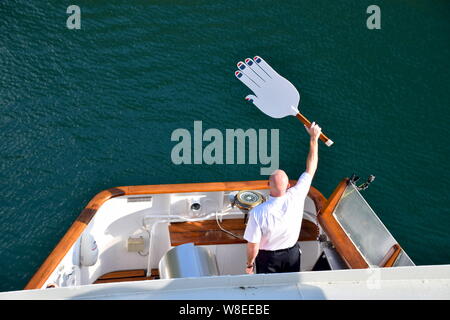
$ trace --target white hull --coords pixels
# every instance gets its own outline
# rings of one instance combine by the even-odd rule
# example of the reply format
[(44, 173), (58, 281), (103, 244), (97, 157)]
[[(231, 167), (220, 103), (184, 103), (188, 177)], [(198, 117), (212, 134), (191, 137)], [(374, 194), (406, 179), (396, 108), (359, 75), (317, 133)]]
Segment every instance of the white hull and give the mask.
[(48, 290), (29, 290), (0, 293), (0, 299), (88, 299), (93, 300), (116, 299), (132, 299), (136, 300), (145, 299), (156, 300), (160, 299), (179, 300), (278, 300), (311, 300), (380, 299), (386, 300), (409, 299), (450, 299), (450, 265), (437, 265), (435, 266), (422, 266), (387, 268), (305, 272), (295, 273), (222, 276), (195, 278), (156, 280), (88, 285), (65, 288), (56, 288)]

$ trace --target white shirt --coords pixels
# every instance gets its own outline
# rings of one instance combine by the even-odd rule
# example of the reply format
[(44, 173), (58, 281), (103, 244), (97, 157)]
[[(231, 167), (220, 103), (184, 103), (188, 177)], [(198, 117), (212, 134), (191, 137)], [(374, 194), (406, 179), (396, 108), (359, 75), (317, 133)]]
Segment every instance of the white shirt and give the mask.
[(304, 172), (297, 181), (296, 185), (288, 189), (284, 195), (280, 197), (272, 197), (271, 195), (267, 201), (257, 206), (250, 211), (248, 220), (244, 235), (244, 239), (252, 243), (259, 243), (259, 248), (263, 250), (277, 250), (289, 248), (293, 246), (297, 243), (300, 232), (305, 200), (311, 185), (312, 177), (309, 173)]

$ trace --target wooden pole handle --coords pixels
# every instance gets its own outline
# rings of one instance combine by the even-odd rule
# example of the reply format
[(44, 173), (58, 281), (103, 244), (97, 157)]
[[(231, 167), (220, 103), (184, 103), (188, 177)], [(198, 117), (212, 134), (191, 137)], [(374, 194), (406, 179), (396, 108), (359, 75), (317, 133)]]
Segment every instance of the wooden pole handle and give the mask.
[[(311, 122), (305, 117), (300, 113), (297, 113), (296, 116), (301, 122), (309, 128), (311, 126)], [(329, 147), (334, 143), (331, 139), (330, 139), (324, 134), (322, 132), (319, 138)]]

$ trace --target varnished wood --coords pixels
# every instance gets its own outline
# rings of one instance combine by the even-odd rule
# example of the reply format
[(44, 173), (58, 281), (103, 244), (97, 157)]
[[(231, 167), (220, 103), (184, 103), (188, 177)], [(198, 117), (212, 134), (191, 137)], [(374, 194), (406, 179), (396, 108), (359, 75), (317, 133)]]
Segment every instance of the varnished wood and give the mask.
[[(205, 192), (224, 191), (253, 190), (269, 189), (267, 180), (258, 180), (256, 181), (228, 182), (196, 183), (178, 184), (149, 185), (129, 186), (117, 187), (102, 191), (92, 198), (76, 220), (33, 276), (27, 284), (24, 289), (37, 289), (41, 288), (58, 265), (83, 232), (100, 207), (108, 200), (115, 197), (129, 195), (177, 193)], [(310, 193), (317, 194), (321, 194), (318, 190), (311, 186)], [(320, 195), (316, 197), (320, 202)], [(317, 202), (315, 206), (321, 206)]]
[[(172, 233), (180, 233), (200, 231), (205, 231), (220, 230), (219, 225), (218, 227), (217, 223), (215, 219), (213, 220), (207, 220), (192, 222), (173, 222), (169, 227), (169, 231)], [(221, 223), (219, 219), (219, 221), (222, 227), (228, 230), (235, 230), (233, 231), (244, 230), (245, 226), (243, 219), (223, 219)]]
[(136, 270), (129, 270), (117, 271), (105, 274), (97, 279), (94, 284), (102, 283), (119, 282), (134, 281), (151, 280), (159, 278), (159, 273), (158, 269), (151, 269), (151, 276), (147, 277), (146, 274), (146, 270), (142, 269)]
[(302, 221), (301, 230), (298, 241), (313, 241), (318, 240), (319, 234), (319, 227), (314, 223), (308, 220), (304, 219)]
[(342, 179), (331, 195), (328, 199), (324, 207), (319, 214), (319, 216), (323, 217), (327, 216), (331, 216), (340, 200), (349, 182), (349, 178)]
[(142, 269), (139, 269), (135, 270), (127, 270), (111, 272), (106, 274), (99, 277), (98, 280), (105, 280), (115, 278), (121, 278), (138, 277), (142, 277), (146, 275), (146, 270)]
[(150, 280), (154, 280), (154, 278), (152, 277), (147, 277), (143, 276), (145, 277), (140, 277), (122, 278), (115, 279), (97, 280), (93, 283), (96, 284), (109, 283), (120, 282), (124, 282), (139, 281)]
[(316, 214), (318, 215), (321, 213), (327, 202), (327, 199), (321, 194), (323, 193), (318, 192), (318, 190), (313, 187), (311, 187), (308, 193), (308, 197), (314, 202), (316, 210)]
[(383, 260), (382, 261), (379, 266), (382, 267), (392, 267), (400, 254), (402, 250), (402, 248), (398, 245), (400, 244), (394, 244), (387, 253)]
[(332, 242), (337, 251), (346, 263), (348, 267), (352, 269), (367, 268), (369, 267), (364, 258), (347, 235), (333, 215), (333, 213), (337, 205), (349, 182), (348, 178), (342, 180), (329, 198), (327, 203), (318, 216), (319, 222)]
[[(245, 240), (236, 238), (229, 234), (221, 231), (215, 220), (203, 220), (205, 221), (172, 223), (169, 227), (170, 238), (172, 247), (186, 243), (193, 243), (196, 245), (209, 245), (222, 244), (243, 243), (247, 242)], [(242, 238), (245, 227), (243, 219), (224, 219), (221, 223), (222, 227)]]
[[(301, 113), (297, 113), (296, 117), (305, 125), (309, 128), (311, 126), (311, 122), (303, 115)], [(323, 133), (322, 132), (319, 138), (325, 143), (327, 143), (330, 139)]]
[[(221, 226), (226, 230), (231, 232), (240, 237), (240, 239), (233, 236), (221, 230), (215, 220), (207, 220), (195, 222), (184, 222), (172, 223), (169, 227), (170, 238), (172, 247), (186, 243), (193, 243), (196, 245), (210, 245), (247, 243), (243, 238), (245, 227), (243, 219), (223, 219)], [(303, 219), (299, 239), (299, 241), (310, 241), (317, 240), (319, 233), (318, 227), (311, 221)]]

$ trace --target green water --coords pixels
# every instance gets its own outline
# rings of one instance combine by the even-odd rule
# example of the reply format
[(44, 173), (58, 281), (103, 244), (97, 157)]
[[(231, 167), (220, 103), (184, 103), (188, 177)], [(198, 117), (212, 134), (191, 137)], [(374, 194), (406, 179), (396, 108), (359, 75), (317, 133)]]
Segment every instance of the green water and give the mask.
[[(364, 195), (385, 224), (416, 264), (450, 264), (450, 213), (448, 202), (450, 97), (450, 3), (446, 1), (331, 1), (327, 0), (291, 1), (73, 1), (0, 1), (0, 129), (0, 291), (22, 289), (90, 199), (101, 190), (122, 185), (254, 180), (265, 179), (260, 173), (261, 165), (173, 165), (170, 156), (174, 143), (170, 141), (171, 132), (179, 127), (192, 131), (194, 120), (203, 120), (203, 129), (216, 128), (223, 132), (228, 128), (280, 129), (280, 165), (294, 180), (303, 170), (308, 147), (306, 133), (296, 118), (270, 119), (242, 98), (251, 92), (234, 77), (237, 61), (259, 54), (301, 91), (301, 109), (307, 117), (318, 122), (335, 144), (331, 149), (321, 144), (319, 169), (313, 183), (327, 198), (341, 178), (356, 173), (362, 177), (373, 174), (378, 177)], [(71, 3), (81, 6), (81, 30), (68, 30), (66, 9)], [(366, 9), (372, 3), (381, 7), (381, 30), (368, 30)]]

